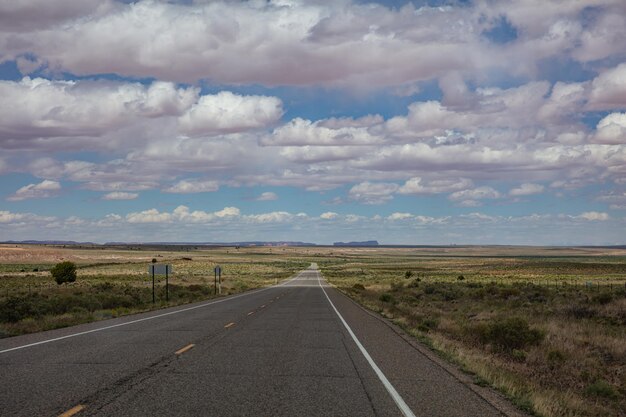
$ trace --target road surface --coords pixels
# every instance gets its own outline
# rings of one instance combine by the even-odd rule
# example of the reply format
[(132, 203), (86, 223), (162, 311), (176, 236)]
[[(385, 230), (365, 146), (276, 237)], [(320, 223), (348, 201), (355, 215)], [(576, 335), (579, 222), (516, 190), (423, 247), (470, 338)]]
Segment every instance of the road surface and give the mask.
[(0, 340), (0, 415), (7, 416), (223, 416), (491, 416), (515, 415), (501, 399), (476, 394), (481, 390), (456, 376), (383, 320), (366, 311), (328, 285), (314, 265), (280, 285), (215, 300), (52, 331)]

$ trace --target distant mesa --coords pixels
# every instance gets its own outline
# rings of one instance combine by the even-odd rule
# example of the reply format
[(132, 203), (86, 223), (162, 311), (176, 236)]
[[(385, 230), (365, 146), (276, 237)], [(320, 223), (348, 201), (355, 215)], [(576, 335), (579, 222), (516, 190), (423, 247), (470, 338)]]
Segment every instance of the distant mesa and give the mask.
[(371, 241), (351, 242), (337, 242), (333, 243), (333, 246), (348, 247), (372, 247), (379, 246), (379, 245), (378, 241), (374, 240), (369, 240)]

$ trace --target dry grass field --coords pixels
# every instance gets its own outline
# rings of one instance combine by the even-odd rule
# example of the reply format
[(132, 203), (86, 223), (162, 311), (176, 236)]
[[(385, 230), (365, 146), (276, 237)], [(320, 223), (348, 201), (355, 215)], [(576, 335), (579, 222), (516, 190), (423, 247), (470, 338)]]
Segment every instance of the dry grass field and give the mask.
[[(365, 306), (389, 318), (444, 357), (474, 376), (476, 383), (494, 386), (511, 398), (523, 409), (540, 416), (626, 416), (626, 250), (587, 248), (483, 247), (413, 248), (315, 248), (265, 247), (243, 248), (169, 247), (70, 247), (14, 245), (0, 245), (0, 337), (66, 326), (165, 306), (163, 276), (157, 280), (157, 305), (152, 304), (151, 281), (146, 268), (152, 259), (173, 265), (174, 273), (170, 280), (170, 306), (213, 297), (213, 268), (219, 264), (223, 269), (223, 294), (229, 294), (276, 283), (316, 261), (329, 282)], [(56, 263), (68, 260), (78, 264), (78, 279), (74, 283), (57, 285), (48, 272)]]
[(371, 309), (389, 318), (442, 355), (475, 376), (476, 383), (492, 385), (513, 399), (522, 409), (540, 416), (626, 416), (626, 257), (624, 251), (592, 249), (480, 248), (454, 249), (406, 249), (344, 252), (342, 259), (330, 258), (319, 263), (326, 278), (341, 290)]
[[(293, 256), (275, 255), (268, 249), (203, 248), (187, 247), (66, 247), (31, 245), (0, 245), (0, 337), (40, 331), (142, 311), (215, 297), (213, 268), (219, 264), (222, 269), (222, 295), (230, 294), (269, 285), (289, 277), (310, 264)], [(155, 258), (159, 263), (172, 265), (174, 273), (169, 279), (169, 302), (165, 303), (165, 276), (156, 276), (156, 304), (152, 304), (152, 279), (148, 272), (148, 266)], [(78, 278), (75, 283), (59, 285), (52, 279), (49, 271), (57, 262), (70, 261), (77, 265)]]

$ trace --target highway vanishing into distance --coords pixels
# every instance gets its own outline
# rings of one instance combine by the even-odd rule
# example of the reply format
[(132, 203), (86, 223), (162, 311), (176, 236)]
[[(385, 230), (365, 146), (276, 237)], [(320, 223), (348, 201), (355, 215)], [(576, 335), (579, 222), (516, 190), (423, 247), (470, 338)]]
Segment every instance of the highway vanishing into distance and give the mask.
[(509, 403), (487, 389), (473, 385), (467, 377), (442, 362), (386, 321), (367, 311), (328, 285), (314, 264), (289, 280), (275, 286), (204, 302), (47, 332), (0, 340), (0, 416), (309, 416), (522, 416)]

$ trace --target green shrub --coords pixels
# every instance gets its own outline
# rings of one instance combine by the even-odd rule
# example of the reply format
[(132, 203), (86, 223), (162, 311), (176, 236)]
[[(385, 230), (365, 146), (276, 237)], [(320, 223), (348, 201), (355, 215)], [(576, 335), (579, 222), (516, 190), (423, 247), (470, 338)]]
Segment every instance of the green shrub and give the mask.
[(379, 300), (383, 302), (388, 302), (392, 303), (394, 302), (394, 298), (391, 294), (387, 293), (384, 293), (380, 295)]
[(10, 296), (2, 301), (0, 304), (0, 322), (4, 322), (15, 323), (25, 318), (38, 315), (38, 312), (36, 306), (31, 297)]
[(410, 279), (412, 277), (413, 273), (412, 271), (408, 270), (405, 273), (405, 279)]
[(521, 350), (526, 347), (539, 344), (544, 339), (544, 334), (540, 330), (531, 328), (526, 320), (514, 317), (499, 320), (477, 329), (479, 333), (479, 338), (483, 344), (489, 344), (497, 351), (507, 352), (509, 353), (515, 350)]
[(358, 283), (354, 284), (352, 288), (356, 290), (365, 290), (365, 288), (362, 284)]
[(615, 389), (607, 381), (600, 379), (594, 382), (593, 384), (589, 385), (585, 391), (588, 395), (592, 396), (608, 398), (613, 399), (617, 399), (618, 395)]
[(466, 279), (465, 278), (463, 275), (459, 275), (457, 278), (458, 281), (462, 281)]
[(603, 305), (607, 304), (613, 300), (613, 296), (612, 294), (608, 292), (604, 292), (596, 295), (592, 297), (591, 301), (594, 303)]
[(50, 271), (52, 276), (59, 285), (68, 282), (75, 282), (76, 278), (76, 265), (72, 262), (68, 261), (64, 261), (55, 265)]

